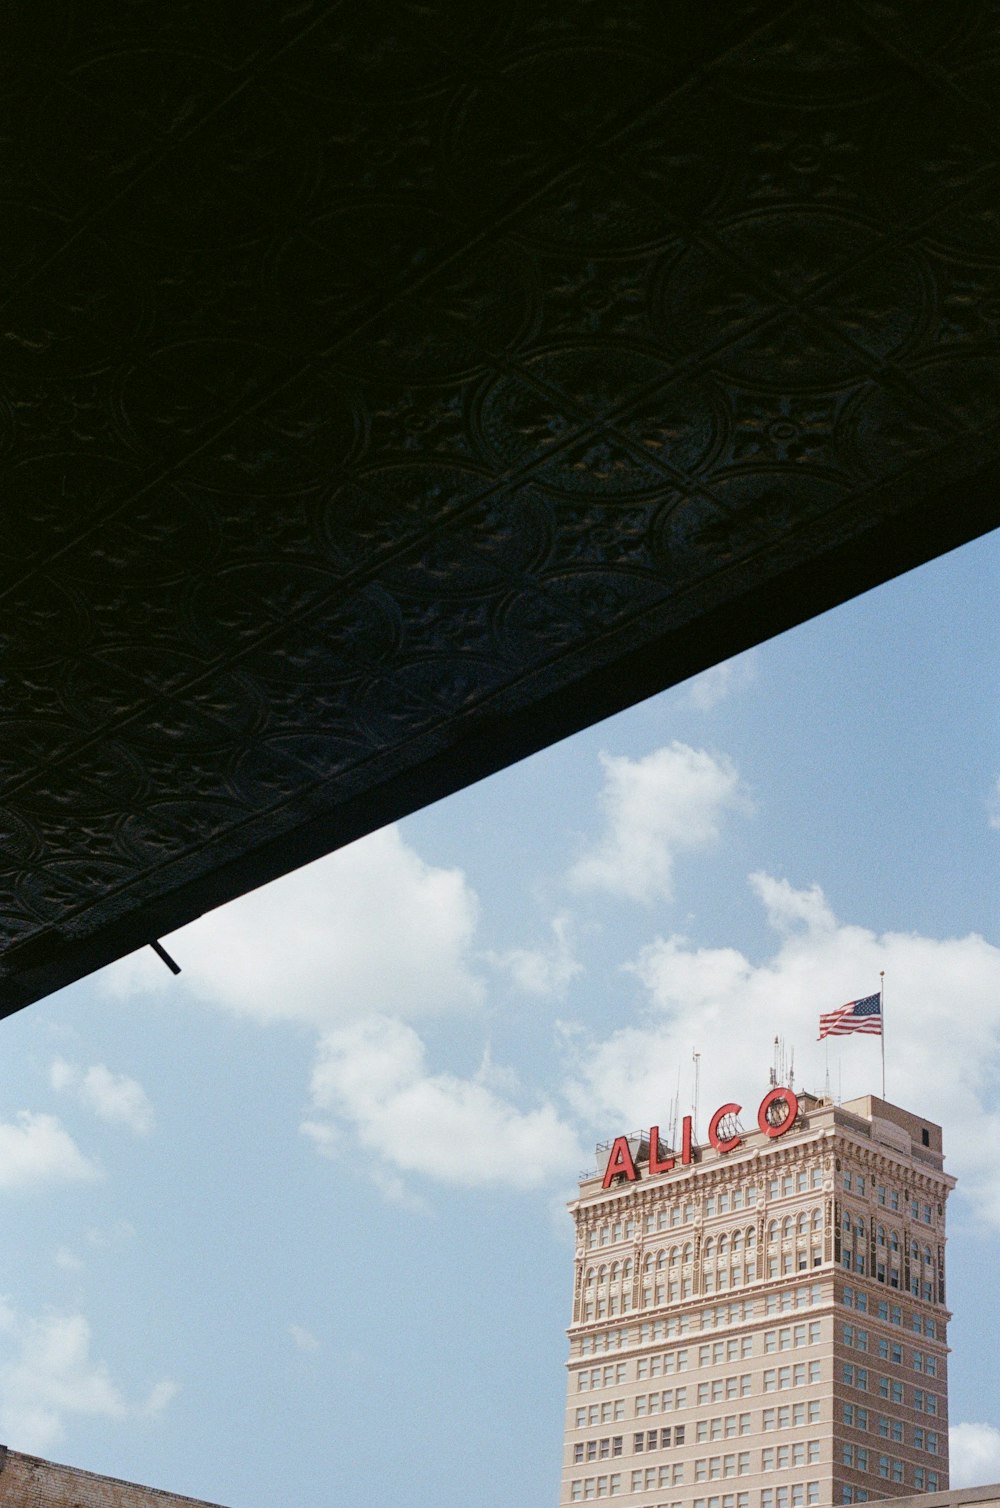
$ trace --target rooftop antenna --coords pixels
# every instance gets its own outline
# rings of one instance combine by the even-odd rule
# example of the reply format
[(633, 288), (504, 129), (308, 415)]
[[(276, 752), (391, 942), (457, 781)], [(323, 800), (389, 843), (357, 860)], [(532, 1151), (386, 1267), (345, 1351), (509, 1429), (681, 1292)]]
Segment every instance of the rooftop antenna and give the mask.
[(693, 1140), (697, 1141), (698, 1131), (698, 1109), (700, 1074), (700, 1053), (696, 1050), (692, 1050), (692, 1057), (694, 1064), (694, 1095), (692, 1109)]
[(678, 1130), (680, 1113), (681, 1093), (681, 1079), (680, 1068), (678, 1068), (676, 1090), (671, 1103), (671, 1116), (670, 1145), (672, 1150), (678, 1146)]
[(772, 1088), (779, 1087), (793, 1088), (794, 1070), (794, 1050), (787, 1054), (784, 1042), (779, 1036), (775, 1036), (773, 1064), (770, 1073), (770, 1084)]

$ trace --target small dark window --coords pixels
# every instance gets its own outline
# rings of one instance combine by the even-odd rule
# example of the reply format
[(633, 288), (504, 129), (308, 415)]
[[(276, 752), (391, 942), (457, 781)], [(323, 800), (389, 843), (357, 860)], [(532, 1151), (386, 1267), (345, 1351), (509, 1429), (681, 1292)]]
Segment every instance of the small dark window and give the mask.
[(930, 1142), (929, 1130), (926, 1128), (922, 1128), (921, 1133), (922, 1144), (925, 1146), (929, 1146)]

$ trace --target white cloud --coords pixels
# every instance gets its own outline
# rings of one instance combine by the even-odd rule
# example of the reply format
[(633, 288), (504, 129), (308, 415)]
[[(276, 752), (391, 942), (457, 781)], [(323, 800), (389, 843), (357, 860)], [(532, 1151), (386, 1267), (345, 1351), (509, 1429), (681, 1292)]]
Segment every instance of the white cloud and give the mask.
[(372, 1017), (324, 1034), (311, 1082), (315, 1109), (333, 1113), (351, 1127), (358, 1142), (371, 1155), (373, 1178), (398, 1180), (413, 1172), (465, 1187), (492, 1185), (531, 1187), (579, 1168), (581, 1153), (574, 1134), (550, 1104), (522, 1112), (481, 1079), (426, 1072), (424, 1046), (412, 1027), (396, 1019)]
[(297, 1349), (304, 1352), (316, 1352), (320, 1347), (320, 1343), (314, 1334), (307, 1329), (297, 1324), (289, 1324), (288, 1331), (292, 1340)]
[(1000, 1429), (986, 1423), (959, 1423), (949, 1429), (949, 1476), (952, 1489), (1000, 1482)]
[(87, 1159), (56, 1117), (24, 1110), (17, 1113), (15, 1122), (0, 1122), (0, 1190), (18, 1190), (49, 1182), (89, 1180), (100, 1176), (99, 1169)]
[(571, 933), (572, 925), (570, 916), (564, 912), (557, 915), (551, 923), (552, 940), (547, 947), (532, 949), (513, 949), (502, 953), (490, 952), (485, 955), (488, 962), (511, 975), (516, 985), (525, 993), (562, 999), (573, 979), (583, 973), (583, 967), (574, 956)]
[(46, 1313), (40, 1318), (19, 1314), (7, 1300), (0, 1300), (0, 1431), (4, 1440), (18, 1449), (32, 1453), (45, 1453), (64, 1435), (67, 1416), (79, 1416), (116, 1419), (159, 1412), (176, 1392), (175, 1384), (165, 1381), (156, 1384), (145, 1403), (137, 1407), (129, 1405), (104, 1363), (91, 1357), (91, 1327), (82, 1313)]
[(321, 1122), (311, 1119), (305, 1119), (300, 1122), (299, 1129), (302, 1134), (311, 1140), (317, 1152), (322, 1156), (332, 1160), (336, 1157), (338, 1149), (342, 1146), (342, 1136), (333, 1126), (326, 1122)]
[(687, 684), (688, 701), (700, 711), (709, 711), (733, 693), (744, 689), (754, 682), (757, 672), (756, 654), (753, 650), (714, 666), (690, 680)]
[(408, 1017), (479, 1005), (484, 990), (472, 967), (472, 944), (478, 905), (462, 871), (425, 864), (393, 825), (207, 915), (171, 936), (170, 949), (184, 970), (175, 981), (148, 949), (112, 965), (105, 973), (106, 986), (119, 997), (186, 987), (202, 1000), (263, 1021), (292, 1020), (323, 1028), (359, 1013), (388, 1012)]
[(136, 1410), (143, 1418), (155, 1418), (163, 1412), (179, 1391), (179, 1385), (170, 1379), (162, 1379), (153, 1385), (144, 1403)]
[(120, 1219), (110, 1226), (105, 1228), (91, 1226), (86, 1229), (85, 1236), (88, 1245), (97, 1249), (105, 1249), (121, 1241), (134, 1238), (137, 1230), (129, 1220)]
[(865, 1035), (817, 1042), (819, 1012), (878, 989), (880, 969), (885, 971), (887, 1098), (945, 1125), (947, 1164), (983, 1218), (1000, 1226), (1000, 1171), (991, 1152), (1000, 1136), (1000, 950), (976, 935), (941, 940), (910, 933), (876, 934), (860, 926), (838, 922), (818, 887), (797, 890), (785, 881), (759, 874), (750, 880), (778, 937), (773, 955), (757, 964), (733, 948), (695, 948), (679, 935), (655, 940), (629, 966), (645, 987), (648, 1004), (642, 1020), (596, 1042), (577, 1035), (566, 1040), (577, 1066), (569, 1097), (600, 1137), (665, 1120), (681, 1069), (682, 1112), (691, 1104), (691, 1050), (701, 1051), (701, 1136), (712, 1108), (732, 1098), (745, 1104), (744, 1123), (751, 1123), (766, 1083), (776, 1034), (794, 1051), (796, 1082), (822, 1090), (829, 1060), (833, 1093), (842, 1082), (844, 1098), (880, 1090), (880, 1043)]
[(154, 1115), (152, 1106), (142, 1086), (135, 1080), (125, 1075), (116, 1075), (101, 1063), (84, 1070), (61, 1059), (55, 1059), (50, 1068), (50, 1083), (57, 1092), (71, 1091), (80, 1103), (107, 1122), (126, 1126), (138, 1135), (147, 1135), (153, 1129)]
[(998, 776), (988, 795), (986, 805), (988, 822), (991, 829), (1000, 830), (1000, 776)]
[(56, 1265), (66, 1271), (79, 1271), (83, 1269), (85, 1263), (70, 1249), (62, 1245), (56, 1252), (54, 1259)]
[(727, 810), (749, 811), (749, 804), (734, 766), (728, 759), (675, 742), (640, 759), (600, 754), (605, 779), (601, 800), (606, 828), (595, 848), (572, 867), (569, 878), (579, 888), (603, 890), (641, 902), (672, 897), (674, 861), (678, 853), (707, 846), (718, 838), (721, 819)]

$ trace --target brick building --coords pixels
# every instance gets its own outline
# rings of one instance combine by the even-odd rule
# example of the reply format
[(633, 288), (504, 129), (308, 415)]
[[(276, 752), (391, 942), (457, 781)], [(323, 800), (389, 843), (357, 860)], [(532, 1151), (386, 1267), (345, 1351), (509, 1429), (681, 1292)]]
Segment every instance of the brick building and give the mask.
[(218, 1508), (218, 1506), (166, 1491), (92, 1473), (0, 1447), (0, 1508)]

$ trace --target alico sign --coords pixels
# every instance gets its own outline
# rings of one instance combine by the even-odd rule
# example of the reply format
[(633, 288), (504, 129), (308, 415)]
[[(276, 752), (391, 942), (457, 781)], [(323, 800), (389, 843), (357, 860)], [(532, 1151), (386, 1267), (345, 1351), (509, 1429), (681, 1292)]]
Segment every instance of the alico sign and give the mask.
[[(799, 1107), (798, 1098), (790, 1088), (776, 1086), (766, 1094), (760, 1104), (757, 1117), (758, 1128), (766, 1136), (773, 1139), (784, 1135), (795, 1122)], [(639, 1178), (627, 1136), (619, 1136), (613, 1142), (603, 1179), (603, 1188), (608, 1189), (616, 1176), (632, 1182)], [(727, 1118), (738, 1116), (743, 1107), (735, 1102), (728, 1102), (717, 1109), (709, 1121), (708, 1138), (710, 1145), (722, 1155), (731, 1152), (741, 1145), (744, 1138), (741, 1134), (722, 1135), (721, 1128)], [(648, 1177), (671, 1172), (679, 1162), (676, 1155), (661, 1156), (658, 1126), (651, 1126), (649, 1134)], [(682, 1123), (681, 1144), (679, 1161), (681, 1166), (692, 1163), (692, 1116), (685, 1116)], [(783, 1104), (787, 1113), (779, 1119), (771, 1120), (772, 1108)]]

